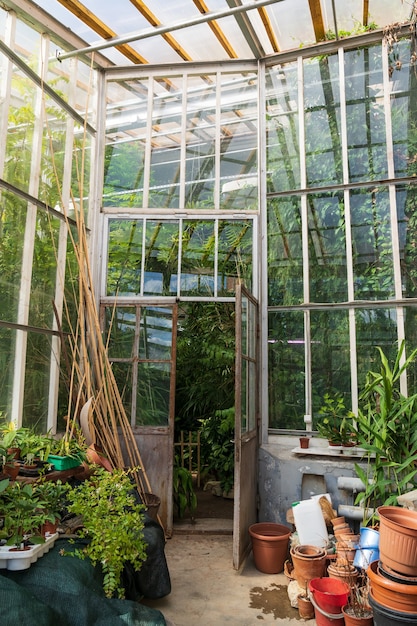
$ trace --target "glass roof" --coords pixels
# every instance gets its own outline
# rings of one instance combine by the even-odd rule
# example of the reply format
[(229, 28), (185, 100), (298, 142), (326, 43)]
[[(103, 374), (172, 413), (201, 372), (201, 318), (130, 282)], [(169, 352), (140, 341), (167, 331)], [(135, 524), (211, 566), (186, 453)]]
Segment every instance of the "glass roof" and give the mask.
[[(158, 64), (175, 63), (183, 61), (221, 61), (235, 58), (245, 60), (260, 58), (274, 53), (294, 49), (324, 40), (329, 33), (353, 34), (374, 23), (378, 28), (409, 21), (414, 2), (404, 0), (307, 0), (175, 0), (171, 2), (157, 0), (93, 0), (37, 0), (36, 4), (85, 41), (87, 46), (98, 45), (113, 37), (112, 45), (100, 50), (102, 54), (118, 66), (143, 63)], [(129, 39), (115, 49), (114, 39)], [(2, 5), (14, 6), (13, 0), (3, 0)]]

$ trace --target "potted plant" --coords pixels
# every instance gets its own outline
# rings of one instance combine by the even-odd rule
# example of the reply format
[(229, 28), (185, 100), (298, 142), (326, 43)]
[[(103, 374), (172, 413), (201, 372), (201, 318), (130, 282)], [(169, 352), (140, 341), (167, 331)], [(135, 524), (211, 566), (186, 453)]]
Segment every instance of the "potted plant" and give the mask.
[(0, 446), (0, 458), (2, 473), (7, 476), (14, 480), (17, 476), (19, 472), (20, 468), (20, 464), (16, 461), (14, 452), (7, 448)]
[(130, 475), (132, 470), (115, 469), (111, 473), (102, 467), (96, 466), (92, 476), (78, 485), (67, 489), (68, 511), (82, 516), (83, 526), (78, 535), (88, 541), (81, 547), (76, 545), (74, 550), (64, 552), (65, 555), (77, 557), (81, 559), (89, 558), (94, 566), (100, 564), (103, 574), (103, 588), (106, 596), (110, 598), (116, 595), (124, 599), (125, 593), (122, 583), (122, 575), (126, 562), (130, 563), (137, 572), (146, 558), (146, 543), (144, 539), (144, 506), (138, 502), (134, 492), (135, 487)]
[(193, 521), (197, 505), (197, 498), (194, 489), (192, 475), (190, 471), (186, 468), (181, 466), (179, 456), (175, 454), (173, 476), (173, 494), (174, 504), (179, 519), (183, 519), (188, 508), (188, 510)]
[(323, 404), (319, 411), (321, 419), (317, 424), (317, 429), (320, 436), (329, 440), (329, 445), (351, 446), (356, 444), (356, 437), (354, 423), (355, 413), (345, 408), (344, 398), (339, 394), (332, 396), (328, 393), (326, 393), (323, 400)]
[(69, 487), (68, 483), (63, 483), (59, 480), (46, 480), (45, 477), (40, 477), (33, 485), (34, 492), (39, 497), (43, 504), (43, 509), (46, 515), (43, 531), (48, 532), (55, 532), (58, 521), (61, 519), (62, 513), (66, 503), (66, 497)]
[(42, 501), (35, 492), (32, 485), (16, 481), (10, 483), (7, 487), (1, 494), (1, 501), (0, 506), (4, 516), (4, 528), (7, 538), (7, 545), (21, 550), (24, 546), (24, 541), (28, 541), (32, 544), (43, 543), (45, 540), (40, 533), (40, 528), (47, 518), (47, 514), (44, 510), (44, 505)]
[(372, 523), (377, 506), (396, 505), (398, 496), (410, 490), (410, 485), (415, 484), (417, 471), (417, 392), (405, 398), (401, 393), (399, 387), (400, 378), (417, 356), (417, 350), (413, 351), (408, 358), (404, 358), (404, 341), (399, 346), (395, 361), (392, 368), (381, 348), (377, 348), (380, 358), (380, 371), (368, 371), (364, 389), (360, 397), (360, 405), (357, 417), (357, 434), (360, 445), (366, 450), (366, 469), (356, 463), (355, 467), (357, 475), (362, 481), (365, 487), (357, 496), (355, 503), (364, 506), (364, 526)]
[(349, 585), (351, 588), (347, 605), (341, 607), (345, 622), (345, 626), (373, 626), (373, 612), (369, 602), (369, 582), (368, 580), (363, 584), (361, 585), (357, 583)]

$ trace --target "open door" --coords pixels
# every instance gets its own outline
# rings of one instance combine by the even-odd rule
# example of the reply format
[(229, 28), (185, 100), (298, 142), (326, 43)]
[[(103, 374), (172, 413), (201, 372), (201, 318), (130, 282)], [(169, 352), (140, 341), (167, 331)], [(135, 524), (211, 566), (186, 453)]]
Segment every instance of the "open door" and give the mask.
[(258, 304), (256, 300), (242, 285), (238, 285), (236, 292), (236, 362), (235, 385), (235, 469), (234, 492), (233, 563), (233, 568), (239, 569), (250, 550), (250, 538), (248, 530), (250, 525), (257, 522), (257, 505), (259, 421), (258, 328)]

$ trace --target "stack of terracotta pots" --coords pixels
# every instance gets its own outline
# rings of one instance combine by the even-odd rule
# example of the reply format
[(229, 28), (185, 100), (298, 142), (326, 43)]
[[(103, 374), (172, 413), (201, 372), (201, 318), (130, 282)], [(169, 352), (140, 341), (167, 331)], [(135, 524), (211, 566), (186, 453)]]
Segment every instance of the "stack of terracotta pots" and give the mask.
[(379, 549), (380, 559), (371, 563), (367, 571), (370, 584), (370, 602), (374, 612), (374, 626), (388, 626), (417, 624), (417, 511), (405, 509), (393, 506), (383, 506), (378, 509), (380, 520), (380, 526), (379, 530), (380, 538)]
[(325, 549), (311, 545), (299, 545), (291, 548), (290, 553), (293, 566), (292, 576), (297, 581), (298, 585), (302, 591), (298, 596), (298, 606), (300, 617), (304, 619), (312, 619), (314, 616), (314, 608), (308, 596), (308, 585), (310, 581), (315, 578), (319, 578), (325, 575), (327, 554)]

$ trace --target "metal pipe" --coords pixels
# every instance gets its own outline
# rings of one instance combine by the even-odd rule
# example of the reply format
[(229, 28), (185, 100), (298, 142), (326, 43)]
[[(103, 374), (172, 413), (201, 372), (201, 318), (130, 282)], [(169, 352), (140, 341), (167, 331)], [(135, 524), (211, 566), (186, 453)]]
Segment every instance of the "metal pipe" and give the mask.
[(365, 490), (365, 486), (359, 478), (353, 477), (341, 476), (343, 477), (338, 477), (337, 482), (338, 488), (355, 492), (359, 492)]
[(371, 518), (375, 513), (375, 509), (368, 509), (364, 510), (361, 506), (346, 505), (342, 505), (342, 504), (338, 506), (338, 515), (348, 518), (361, 521), (365, 518)]

